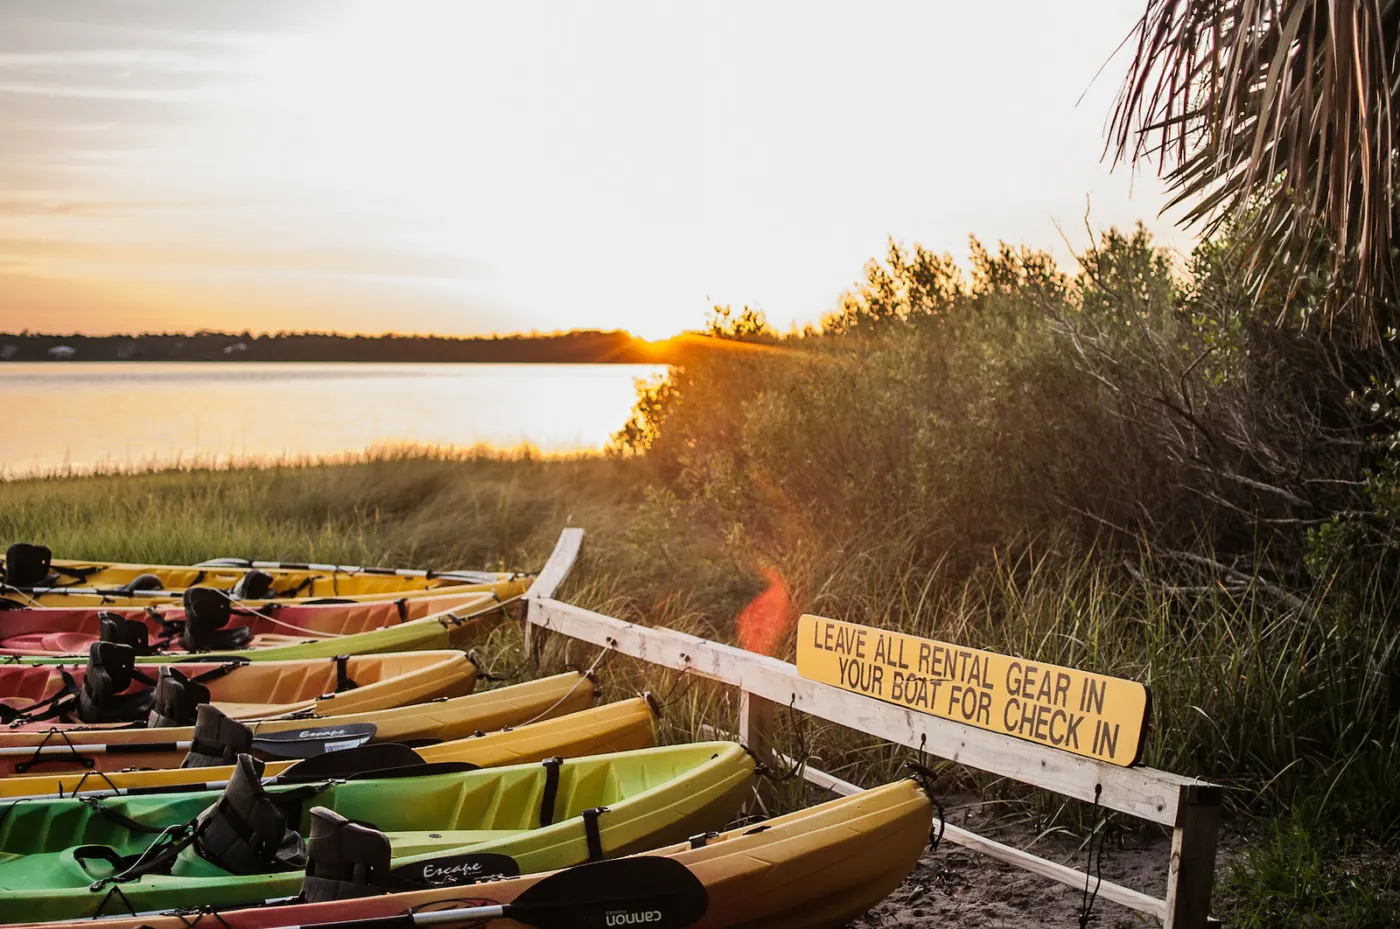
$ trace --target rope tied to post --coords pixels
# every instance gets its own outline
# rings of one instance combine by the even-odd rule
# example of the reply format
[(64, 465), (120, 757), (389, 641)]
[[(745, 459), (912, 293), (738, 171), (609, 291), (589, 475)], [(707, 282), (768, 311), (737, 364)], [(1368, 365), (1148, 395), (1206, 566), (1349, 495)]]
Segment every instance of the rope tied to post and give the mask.
[(927, 755), (926, 750), (927, 734), (922, 732), (917, 760), (906, 761), (905, 766), (910, 772), (910, 776), (918, 783), (933, 804), (938, 814), (938, 823), (936, 829), (931, 826), (929, 836), (929, 848), (931, 854), (937, 852), (946, 831), (946, 810), (935, 788), (937, 774), (927, 764)]
[[(1087, 929), (1099, 888), (1102, 883), (1102, 861), (1107, 832), (1107, 824), (1105, 816), (1102, 831), (1099, 830), (1102, 788), (1102, 783), (1096, 783), (1094, 789), (1094, 798), (1091, 810), (1091, 830), (1088, 841), (1088, 858), (1085, 869), (1085, 882), (1078, 924), (1079, 929)], [(1091, 892), (1090, 887), (1091, 868), (1095, 873), (1096, 881)], [(1097, 858), (1095, 854), (1095, 840), (1098, 833), (1098, 843)]]

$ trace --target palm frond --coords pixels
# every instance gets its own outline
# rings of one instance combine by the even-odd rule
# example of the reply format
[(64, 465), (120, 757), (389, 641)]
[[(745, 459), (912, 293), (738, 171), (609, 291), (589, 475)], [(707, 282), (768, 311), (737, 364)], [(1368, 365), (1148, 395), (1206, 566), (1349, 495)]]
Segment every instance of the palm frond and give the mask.
[(1297, 243), (1320, 227), (1330, 248), (1333, 280), (1325, 305), (1329, 321), (1345, 315), (1359, 338), (1370, 341), (1396, 322), (1397, 285), (1395, 256), (1397, 128), (1394, 119), (1400, 46), (1400, 0), (1151, 0), (1136, 29), (1136, 51), (1117, 101), (1108, 136), (1114, 161), (1155, 161), (1173, 192), (1172, 205), (1191, 204), (1184, 221), (1211, 233), (1228, 221), (1241, 239), (1256, 273), (1305, 273), (1305, 262), (1299, 261)]

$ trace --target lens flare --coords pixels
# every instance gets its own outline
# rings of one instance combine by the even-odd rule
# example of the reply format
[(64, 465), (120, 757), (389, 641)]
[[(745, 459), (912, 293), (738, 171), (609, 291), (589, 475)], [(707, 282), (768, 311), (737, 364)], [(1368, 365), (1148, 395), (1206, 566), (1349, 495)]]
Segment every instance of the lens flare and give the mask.
[(776, 568), (766, 567), (760, 573), (769, 585), (740, 611), (736, 619), (736, 626), (741, 647), (747, 650), (772, 656), (791, 622), (791, 597), (789, 588), (780, 572)]

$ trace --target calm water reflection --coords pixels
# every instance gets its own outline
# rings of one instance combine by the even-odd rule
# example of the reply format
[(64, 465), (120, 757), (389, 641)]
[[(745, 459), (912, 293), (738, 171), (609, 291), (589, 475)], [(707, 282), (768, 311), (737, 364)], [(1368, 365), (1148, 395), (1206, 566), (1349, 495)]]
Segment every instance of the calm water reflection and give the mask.
[(196, 460), (204, 462), (356, 453), (379, 444), (412, 443), (466, 447), (483, 444), (510, 449), (526, 442), (547, 453), (598, 449), (625, 422), (634, 398), (634, 381), (664, 371), (664, 367), (639, 365), (325, 364), (279, 363), (69, 363), (0, 363), (0, 402), (4, 409), (0, 431), (0, 473), (6, 476), (71, 468), (138, 467)]

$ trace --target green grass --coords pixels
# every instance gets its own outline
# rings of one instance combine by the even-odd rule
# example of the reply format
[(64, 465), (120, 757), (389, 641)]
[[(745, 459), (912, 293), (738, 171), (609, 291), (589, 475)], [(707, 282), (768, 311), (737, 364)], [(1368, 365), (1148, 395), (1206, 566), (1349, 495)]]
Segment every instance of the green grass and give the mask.
[(1350, 929), (1389, 929), (1400, 915), (1400, 874), (1393, 860), (1377, 853), (1375, 849), (1359, 848), (1338, 837), (1316, 834), (1295, 820), (1269, 822), (1228, 871), (1220, 899), (1230, 916), (1229, 925), (1243, 929), (1274, 929), (1278, 927), (1346, 927)]

